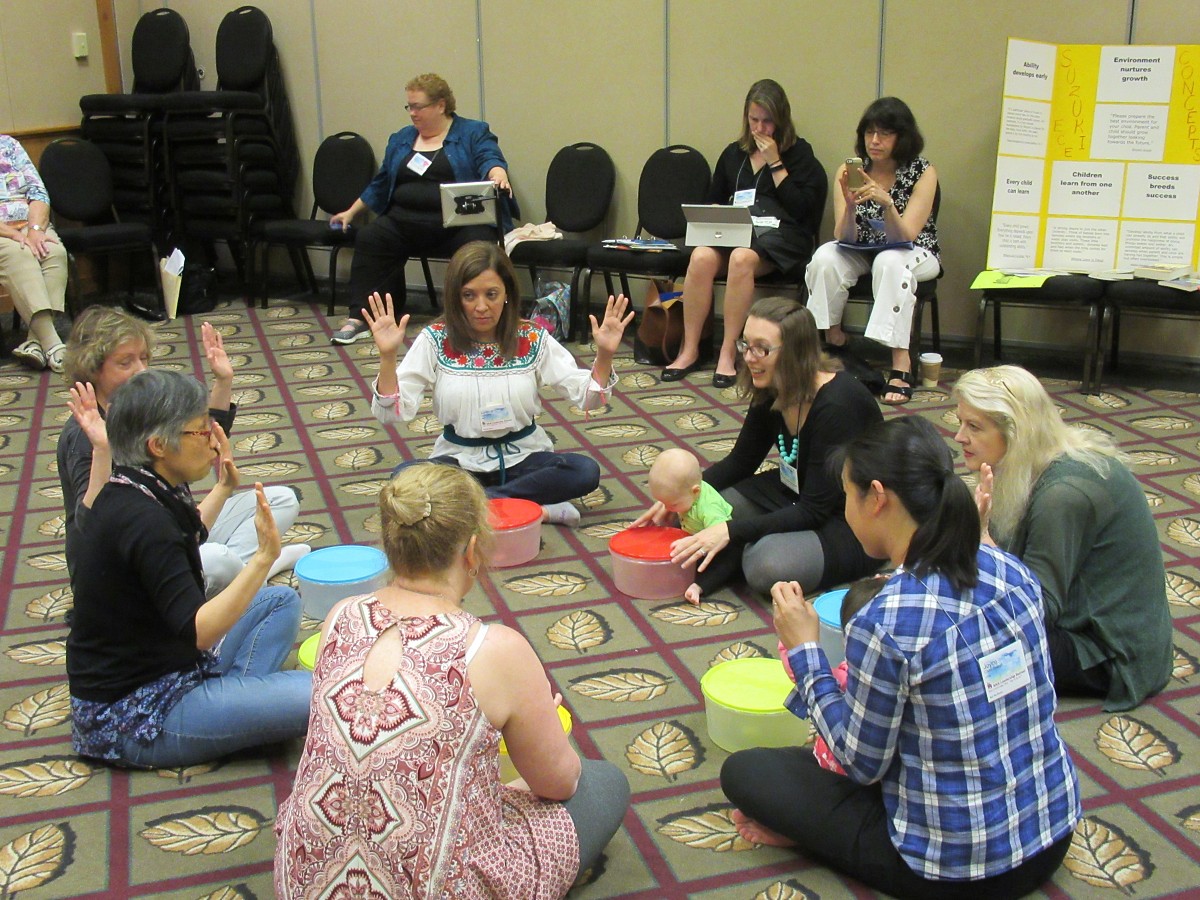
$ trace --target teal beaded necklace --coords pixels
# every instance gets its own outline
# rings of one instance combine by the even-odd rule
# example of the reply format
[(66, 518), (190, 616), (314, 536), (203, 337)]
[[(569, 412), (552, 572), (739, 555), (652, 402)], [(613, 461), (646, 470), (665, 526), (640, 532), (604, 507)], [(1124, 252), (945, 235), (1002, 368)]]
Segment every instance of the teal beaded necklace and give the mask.
[(799, 447), (799, 437), (798, 433), (793, 439), (790, 454), (786, 449), (783, 435), (781, 432), (777, 437), (777, 444), (779, 451), (781, 461), (789, 466), (793, 466), (797, 460)]

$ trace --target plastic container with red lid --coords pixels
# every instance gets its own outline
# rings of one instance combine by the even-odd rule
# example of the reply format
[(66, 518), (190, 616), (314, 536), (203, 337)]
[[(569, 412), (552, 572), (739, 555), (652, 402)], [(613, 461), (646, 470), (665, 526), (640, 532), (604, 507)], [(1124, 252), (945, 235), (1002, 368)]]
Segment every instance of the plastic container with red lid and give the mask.
[(687, 535), (682, 529), (656, 526), (625, 529), (611, 538), (609, 544), (614, 583), (618, 590), (632, 597), (649, 600), (656, 600), (680, 597), (695, 580), (695, 563), (684, 568), (670, 561), (672, 543)]
[(490, 565), (495, 568), (511, 567), (523, 564), (535, 558), (540, 550), (543, 509), (541, 505), (529, 500), (513, 498), (494, 498), (489, 501), (489, 521), (495, 536), (495, 544)]

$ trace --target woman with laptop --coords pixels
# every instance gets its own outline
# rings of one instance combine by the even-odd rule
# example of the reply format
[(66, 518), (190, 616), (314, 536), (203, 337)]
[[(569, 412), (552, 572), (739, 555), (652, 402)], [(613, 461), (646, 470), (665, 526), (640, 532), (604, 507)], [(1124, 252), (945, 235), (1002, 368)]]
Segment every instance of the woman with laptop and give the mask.
[[(349, 316), (331, 338), (332, 344), (347, 345), (371, 334), (362, 311), (373, 292), (392, 293), (397, 312), (405, 307), (405, 266), (412, 256), (450, 257), (460, 247), (474, 240), (497, 241), (496, 228), (480, 224), (446, 229), (443, 225), (439, 186), (446, 183), (492, 181), (502, 193), (510, 190), (506, 161), (487, 123), (456, 115), (456, 98), (446, 81), (434, 73), (417, 76), (406, 85), (406, 108), (412, 123), (390, 136), (380, 171), (350, 208), (331, 217), (330, 227), (347, 229), (367, 207), (379, 216), (363, 228), (356, 239), (351, 271)], [(501, 199), (500, 222), (504, 231), (511, 229), (510, 199)]]
[(827, 179), (808, 142), (796, 135), (787, 95), (775, 80), (763, 79), (753, 84), (745, 98), (741, 136), (723, 151), (716, 165), (710, 193), (710, 203), (749, 207), (755, 222), (750, 247), (695, 247), (684, 280), (684, 335), (677, 357), (661, 372), (663, 381), (676, 381), (707, 364), (711, 348), (701, 348), (702, 329), (713, 305), (713, 280), (725, 275), (726, 285), (723, 304), (724, 335), (712, 384), (716, 388), (732, 387), (736, 380), (736, 348), (753, 296), (756, 279), (777, 271), (798, 279), (812, 253), (827, 193)]
[(808, 304), (831, 347), (844, 347), (848, 340), (841, 323), (849, 291), (861, 276), (871, 272), (874, 303), (864, 335), (891, 348), (892, 365), (881, 400), (888, 405), (902, 405), (911, 399), (915, 382), (909, 345), (917, 282), (935, 279), (941, 271), (934, 208), (938, 181), (934, 166), (921, 155), (925, 143), (910, 108), (896, 97), (883, 97), (870, 104), (857, 125), (856, 154), (837, 169), (834, 197), (835, 240), (819, 247), (807, 269)]

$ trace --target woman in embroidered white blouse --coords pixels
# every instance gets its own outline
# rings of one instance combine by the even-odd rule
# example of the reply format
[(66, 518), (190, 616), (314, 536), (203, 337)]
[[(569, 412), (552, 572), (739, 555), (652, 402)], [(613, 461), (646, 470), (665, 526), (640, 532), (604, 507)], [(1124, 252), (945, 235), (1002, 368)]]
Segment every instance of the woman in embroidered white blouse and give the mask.
[(600, 469), (595, 459), (579, 453), (553, 452), (553, 442), (535, 419), (542, 411), (539, 390), (545, 385), (556, 389), (576, 406), (586, 411), (606, 404), (616, 379), (611, 362), (633, 313), (625, 296), (609, 297), (602, 321), (590, 316), (596, 356), (591, 370), (580, 368), (571, 353), (541, 328), (521, 318), (515, 271), (501, 248), (485, 241), (467, 244), (453, 255), (446, 273), (443, 316), (421, 330), (400, 362), (396, 362), (410, 316), (395, 318), (391, 296), (373, 294), (364, 313), (379, 351), (380, 369), (373, 391), (372, 410), (382, 424), (413, 420), (425, 393), (432, 390), (432, 413), (443, 426), (429, 460), (458, 466), (474, 474), (490, 496), (529, 499), (542, 505), (544, 520), (575, 527), (581, 516), (571, 500), (591, 492), (599, 485)]

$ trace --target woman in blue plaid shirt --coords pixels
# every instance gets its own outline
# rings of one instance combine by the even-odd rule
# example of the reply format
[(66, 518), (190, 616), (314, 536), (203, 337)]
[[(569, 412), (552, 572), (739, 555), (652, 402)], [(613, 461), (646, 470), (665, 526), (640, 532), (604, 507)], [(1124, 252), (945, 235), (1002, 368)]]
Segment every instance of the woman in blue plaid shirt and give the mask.
[(870, 556), (888, 558), (897, 569), (878, 595), (845, 624), (848, 683), (842, 694), (818, 641), (818, 617), (796, 583), (780, 582), (772, 589), (775, 625), (796, 676), (797, 689), (788, 705), (797, 716), (809, 716), (849, 778), (822, 769), (808, 748), (754, 749), (733, 754), (721, 769), (722, 788), (736, 807), (734, 821), (743, 837), (758, 843), (792, 847), (893, 896), (931, 898), (1012, 898), (1031, 892), (1052, 875), (1064, 859), (1081, 812), (1076, 774), (1053, 720), (1056, 705), (1037, 581), (1019, 560), (991, 546), (981, 546), (979, 517), (971, 492), (954, 472), (952, 455), (932, 424), (916, 416), (890, 420), (861, 435), (845, 448), (842, 472), (848, 523)]

